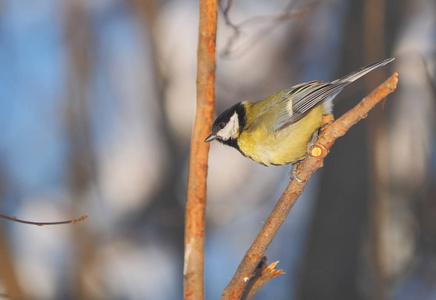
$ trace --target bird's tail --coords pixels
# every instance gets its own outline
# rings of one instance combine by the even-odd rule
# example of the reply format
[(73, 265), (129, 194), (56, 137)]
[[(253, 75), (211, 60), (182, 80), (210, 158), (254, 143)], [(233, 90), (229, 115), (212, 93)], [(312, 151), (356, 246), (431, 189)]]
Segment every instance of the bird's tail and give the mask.
[(347, 75), (343, 77), (332, 82), (333, 83), (346, 83), (346, 82), (350, 83), (358, 79), (368, 73), (393, 61), (396, 58), (389, 58), (384, 60), (383, 60), (367, 66), (361, 68), (355, 71), (354, 71)]

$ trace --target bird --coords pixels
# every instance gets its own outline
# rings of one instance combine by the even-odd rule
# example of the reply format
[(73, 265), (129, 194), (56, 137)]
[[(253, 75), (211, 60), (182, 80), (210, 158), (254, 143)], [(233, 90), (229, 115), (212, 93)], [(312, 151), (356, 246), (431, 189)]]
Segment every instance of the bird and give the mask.
[(326, 82), (315, 80), (299, 84), (287, 89), (279, 91), (261, 100), (255, 102), (243, 101), (235, 104), (220, 114), (213, 123), (211, 132), (204, 142), (210, 142), (216, 140), (225, 145), (235, 148), (244, 156), (260, 164), (267, 166), (280, 166), (297, 163), (305, 158), (311, 145), (315, 142), (318, 135), (318, 131), (322, 125), (322, 115), (332, 113), (333, 105), (333, 99), (342, 91), (344, 87), (370, 72), (393, 61), (395, 58), (389, 58), (364, 67), (352, 72), (345, 76), (331, 82)]

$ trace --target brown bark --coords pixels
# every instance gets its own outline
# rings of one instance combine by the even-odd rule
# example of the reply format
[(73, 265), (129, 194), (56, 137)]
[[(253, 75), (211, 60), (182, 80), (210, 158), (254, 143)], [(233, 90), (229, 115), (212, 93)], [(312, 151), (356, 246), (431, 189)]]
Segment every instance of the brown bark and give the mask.
[(215, 64), (217, 17), (218, 0), (200, 0), (199, 5), (200, 16), (198, 49), (197, 58), (197, 100), (195, 120), (191, 142), (187, 198), (186, 207), (185, 232), (184, 284), (184, 299), (204, 299), (204, 250), (205, 228), (206, 184), (209, 147), (209, 143), (204, 143), (205, 138), (211, 130), (215, 108), (215, 90), (214, 86), (215, 76)]

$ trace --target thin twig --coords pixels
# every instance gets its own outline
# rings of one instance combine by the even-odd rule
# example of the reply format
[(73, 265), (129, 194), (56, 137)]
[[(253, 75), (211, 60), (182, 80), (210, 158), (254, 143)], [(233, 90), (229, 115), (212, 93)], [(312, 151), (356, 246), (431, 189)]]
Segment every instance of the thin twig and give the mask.
[[(300, 8), (296, 8), (298, 1), (290, 0), (280, 13), (272, 15), (264, 15), (251, 17), (237, 24), (232, 21), (229, 16), (230, 10), (233, 4), (233, 0), (228, 0), (225, 4), (224, 1), (220, 1), (220, 7), (223, 13), (224, 20), (227, 26), (231, 28), (233, 32), (229, 38), (221, 53), (222, 57), (230, 58), (230, 57), (234, 58), (240, 55), (246, 55), (249, 50), (252, 49), (255, 44), (260, 42), (263, 39), (270, 34), (270, 32), (277, 28), (279, 24), (290, 19), (304, 16), (312, 10), (314, 6), (318, 4), (319, 0), (315, 0), (306, 4)], [(251, 26), (260, 24), (262, 28), (242, 42), (240, 41), (245, 30)], [(234, 46), (238, 41), (241, 44), (238, 46)]]
[(199, 0), (200, 17), (198, 50), (197, 57), (197, 102), (195, 119), (191, 142), (186, 210), (185, 225), (185, 246), (184, 269), (184, 299), (204, 299), (204, 250), (205, 228), (206, 186), (209, 144), (203, 142), (204, 137), (208, 135), (211, 130), (215, 108), (215, 64), (216, 42), (217, 14), (218, 0)]
[(276, 268), (279, 262), (279, 261), (274, 262), (267, 266), (266, 265), (266, 257), (264, 256), (261, 260), (261, 262), (255, 271), (255, 275), (252, 277), (248, 283), (244, 293), (241, 299), (244, 300), (248, 300), (252, 299), (255, 294), (267, 283), (273, 278), (279, 275), (286, 274), (282, 269), (277, 270)]
[(53, 222), (37, 222), (18, 219), (17, 216), (10, 217), (5, 215), (0, 214), (0, 218), (6, 219), (9, 220), (16, 222), (27, 224), (40, 226), (49, 225), (56, 225), (71, 224), (75, 224), (85, 219), (90, 215), (88, 214), (83, 215), (79, 218), (70, 220)]
[(320, 136), (311, 150), (309, 155), (296, 167), (296, 175), (302, 182), (292, 179), (275, 206), (250, 248), (246, 253), (235, 274), (229, 284), (223, 292), (221, 299), (240, 299), (245, 290), (249, 280), (254, 274), (255, 269), (266, 250), (298, 198), (303, 191), (306, 184), (315, 171), (323, 166), (323, 161), (336, 139), (342, 136), (356, 123), (367, 116), (368, 112), (379, 102), (395, 90), (398, 82), (398, 74), (395, 73), (357, 105), (334, 122), (333, 115), (325, 115), (323, 118), (323, 125)]

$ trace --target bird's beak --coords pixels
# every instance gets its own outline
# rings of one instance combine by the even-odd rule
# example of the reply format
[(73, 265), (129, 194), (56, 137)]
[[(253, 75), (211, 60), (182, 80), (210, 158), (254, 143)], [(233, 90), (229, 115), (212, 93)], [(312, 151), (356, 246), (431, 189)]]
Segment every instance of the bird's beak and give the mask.
[(212, 133), (203, 141), (206, 142), (210, 142), (216, 139), (218, 137), (214, 134)]

